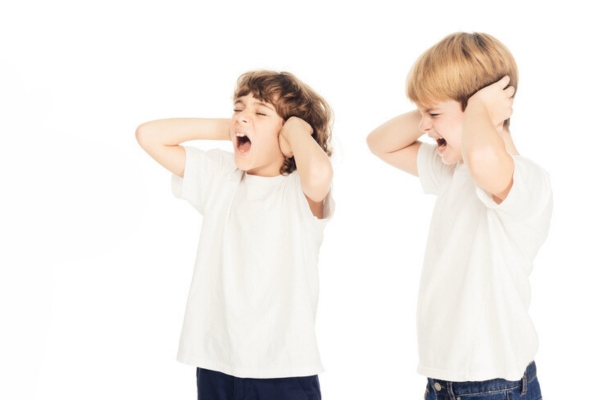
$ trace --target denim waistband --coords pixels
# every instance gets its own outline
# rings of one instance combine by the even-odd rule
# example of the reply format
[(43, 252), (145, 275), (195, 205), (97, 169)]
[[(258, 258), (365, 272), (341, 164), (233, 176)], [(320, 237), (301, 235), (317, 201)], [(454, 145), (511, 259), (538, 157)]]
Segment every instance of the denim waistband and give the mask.
[(431, 389), (435, 391), (436, 395), (444, 395), (454, 399), (462, 395), (469, 395), (483, 393), (491, 393), (497, 391), (503, 391), (520, 387), (522, 393), (526, 393), (528, 383), (535, 379), (537, 374), (536, 369), (535, 362), (531, 362), (527, 367), (522, 379), (518, 381), (510, 381), (502, 379), (494, 379), (482, 381), (452, 382), (428, 378), (428, 382)]

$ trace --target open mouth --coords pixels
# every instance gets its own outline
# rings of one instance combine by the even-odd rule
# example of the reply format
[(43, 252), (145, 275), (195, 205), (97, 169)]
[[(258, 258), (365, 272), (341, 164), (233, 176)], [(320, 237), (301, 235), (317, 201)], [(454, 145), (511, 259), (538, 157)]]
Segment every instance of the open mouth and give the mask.
[(445, 147), (446, 145), (446, 140), (442, 138), (437, 138), (439, 139), (436, 139), (438, 147), (441, 148)]
[(238, 132), (234, 135), (236, 135), (236, 147), (240, 154), (241, 153), (246, 153), (250, 150), (251, 146), (251, 141), (246, 135), (246, 134), (239, 132)]

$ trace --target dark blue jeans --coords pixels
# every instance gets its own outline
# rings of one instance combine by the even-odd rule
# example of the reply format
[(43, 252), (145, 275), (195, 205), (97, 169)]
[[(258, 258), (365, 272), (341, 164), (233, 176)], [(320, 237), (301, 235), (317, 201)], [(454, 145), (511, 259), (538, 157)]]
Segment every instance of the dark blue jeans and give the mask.
[(537, 377), (535, 363), (532, 362), (527, 368), (522, 379), (518, 381), (509, 381), (502, 379), (494, 379), (485, 381), (469, 382), (451, 382), (428, 378), (425, 396), (425, 400), (541, 400), (542, 398), (539, 383)]
[(243, 378), (234, 377), (220, 372), (199, 368), (197, 368), (196, 376), (197, 374), (198, 400), (321, 400), (320, 386), (317, 375), (302, 377), (276, 378), (265, 379)]

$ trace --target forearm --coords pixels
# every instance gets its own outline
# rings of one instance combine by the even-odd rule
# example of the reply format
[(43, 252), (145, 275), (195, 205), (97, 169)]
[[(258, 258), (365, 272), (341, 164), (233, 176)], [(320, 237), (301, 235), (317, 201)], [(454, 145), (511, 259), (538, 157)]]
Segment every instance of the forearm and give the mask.
[(136, 137), (142, 146), (145, 144), (178, 145), (186, 141), (195, 140), (226, 140), (230, 139), (228, 130), (230, 119), (190, 118), (173, 118), (151, 121), (143, 124), (138, 127), (136, 131)]
[(495, 126), (485, 105), (477, 100), (472, 99), (465, 110), (463, 120), (463, 126), (461, 140), (462, 146), (463, 158), (467, 159), (469, 156), (478, 152), (495, 152), (505, 151), (504, 142), (499, 133), (499, 127)]
[(170, 171), (182, 177), (185, 166), (185, 150), (179, 145), (184, 142), (192, 140), (229, 140), (229, 119), (178, 118), (152, 121), (145, 123), (139, 126), (136, 131), (136, 138), (143, 149), (158, 162)]
[(515, 92), (515, 88), (509, 85), (510, 77), (506, 76), (498, 81), (481, 89), (469, 98), (463, 117), (461, 138), (462, 156), (471, 176), (477, 185), (493, 195), (495, 201), (499, 203), (506, 198), (512, 186), (514, 169), (514, 161), (510, 153), (516, 154), (516, 150), (509, 133), (503, 124), (512, 114), (513, 96)]
[(485, 104), (475, 99), (470, 99), (464, 114), (461, 141), (463, 159), (471, 175), (477, 184), (487, 191), (504, 199), (503, 192), (510, 188), (514, 166), (512, 156), (507, 152), (505, 140), (501, 137), (502, 123), (495, 125)]
[(422, 117), (417, 109), (416, 110), (400, 115), (384, 123), (369, 134), (367, 138), (367, 143), (371, 152), (378, 156), (382, 154), (392, 153), (402, 149), (414, 143), (424, 133), (419, 130), (419, 124)]
[(367, 143), (371, 152), (386, 162), (396, 167), (417, 176), (417, 166), (416, 161), (418, 148), (420, 144), (418, 138), (424, 134), (419, 128), (421, 117), (419, 110), (415, 110), (395, 117), (383, 124), (370, 133), (367, 138)]
[(281, 133), (284, 139), (288, 142), (295, 160), (303, 191), (305, 195), (315, 202), (321, 202), (326, 196), (330, 188), (333, 175), (333, 170), (331, 162), (327, 155), (311, 135), (312, 130), (308, 124), (300, 119), (293, 120), (289, 119), (282, 129)]

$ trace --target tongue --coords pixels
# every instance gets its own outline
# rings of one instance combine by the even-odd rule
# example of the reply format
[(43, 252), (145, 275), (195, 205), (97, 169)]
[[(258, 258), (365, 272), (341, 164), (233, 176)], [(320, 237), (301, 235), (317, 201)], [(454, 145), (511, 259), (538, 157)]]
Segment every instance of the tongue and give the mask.
[(250, 150), (251, 144), (250, 140), (246, 139), (248, 138), (243, 138), (243, 140), (239, 140), (238, 146), (238, 150), (242, 153), (248, 152)]

